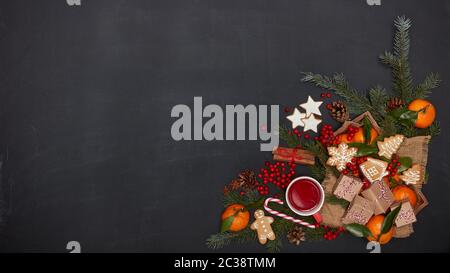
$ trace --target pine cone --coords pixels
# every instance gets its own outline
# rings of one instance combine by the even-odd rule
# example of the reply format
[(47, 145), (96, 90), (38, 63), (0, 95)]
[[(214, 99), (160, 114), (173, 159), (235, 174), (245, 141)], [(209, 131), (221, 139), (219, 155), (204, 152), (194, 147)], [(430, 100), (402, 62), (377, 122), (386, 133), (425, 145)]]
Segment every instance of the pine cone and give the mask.
[(334, 119), (337, 121), (342, 123), (349, 119), (349, 113), (346, 104), (341, 101), (333, 101), (329, 109), (332, 117)]
[(256, 188), (258, 184), (255, 173), (252, 171), (248, 170), (244, 170), (238, 174), (238, 178), (232, 180), (230, 184), (224, 188), (224, 193), (228, 193), (230, 191), (234, 191), (240, 189), (247, 190), (251, 190)]
[(388, 100), (387, 105), (388, 110), (394, 110), (398, 108), (402, 107), (406, 105), (405, 101), (399, 98), (395, 97)]
[(236, 179), (240, 184), (242, 189), (243, 188), (245, 190), (251, 190), (256, 188), (258, 184), (255, 173), (253, 171), (247, 170), (245, 170), (240, 173), (239, 174), (237, 179)]
[(287, 233), (287, 238), (290, 243), (297, 245), (299, 245), (301, 242), (306, 240), (305, 236), (305, 232), (303, 230), (300, 226), (296, 225), (292, 230)]

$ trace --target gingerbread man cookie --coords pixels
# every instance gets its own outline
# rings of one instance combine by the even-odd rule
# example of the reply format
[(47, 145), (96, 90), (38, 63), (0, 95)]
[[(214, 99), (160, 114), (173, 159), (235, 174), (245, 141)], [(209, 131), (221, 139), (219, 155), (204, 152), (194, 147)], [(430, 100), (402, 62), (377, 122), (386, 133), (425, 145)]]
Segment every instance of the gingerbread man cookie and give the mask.
[(254, 214), (255, 218), (255, 220), (251, 225), (251, 229), (253, 230), (257, 230), (258, 239), (261, 244), (265, 244), (267, 241), (267, 239), (271, 240), (275, 240), (275, 235), (271, 227), (271, 223), (275, 220), (271, 217), (265, 216), (264, 211), (262, 210), (256, 210)]

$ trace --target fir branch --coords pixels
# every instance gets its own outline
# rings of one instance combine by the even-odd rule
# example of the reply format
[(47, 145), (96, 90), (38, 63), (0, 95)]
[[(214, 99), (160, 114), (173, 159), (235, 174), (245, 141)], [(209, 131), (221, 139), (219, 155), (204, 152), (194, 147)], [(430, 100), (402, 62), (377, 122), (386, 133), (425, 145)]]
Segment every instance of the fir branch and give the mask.
[(409, 102), (412, 98), (412, 78), (408, 58), (410, 46), (409, 31), (411, 24), (411, 19), (402, 16), (397, 18), (394, 22), (397, 29), (394, 39), (394, 53), (398, 59), (398, 65), (394, 69), (396, 72), (396, 79), (394, 82), (394, 90), (396, 90), (405, 101)]
[(336, 204), (341, 206), (346, 209), (349, 205), (351, 203), (344, 199), (341, 199), (332, 194), (328, 194), (326, 197), (326, 202), (332, 204)]
[(276, 239), (273, 241), (268, 241), (266, 245), (267, 251), (272, 253), (279, 252), (280, 252), (282, 245), (282, 240), (285, 236), (295, 225), (294, 223), (285, 219), (281, 218), (276, 218), (272, 224), (271, 225), (271, 226), (273, 230), (276, 235)]
[(267, 251), (270, 253), (276, 253), (281, 251), (282, 245), (282, 240), (279, 238), (275, 238), (275, 240), (269, 240), (266, 244)]
[(326, 168), (323, 165), (319, 164), (316, 164), (308, 166), (311, 172), (311, 176), (317, 180), (318, 181), (323, 181), (325, 177)]
[(434, 89), (438, 87), (441, 81), (439, 74), (435, 73), (430, 73), (421, 84), (418, 85), (414, 93), (414, 97), (417, 98), (425, 98), (430, 94), (432, 89)]
[(387, 93), (385, 89), (380, 86), (376, 86), (376, 87), (370, 89), (369, 92), (369, 97), (372, 107), (373, 111), (371, 113), (374, 118), (377, 122), (381, 122), (386, 114), (386, 105), (389, 98)]
[(259, 194), (256, 190), (247, 191), (245, 195), (240, 195), (240, 193), (235, 191), (231, 191), (225, 194), (224, 193), (223, 202), (224, 207), (226, 207), (232, 204), (239, 203), (237, 204), (241, 204), (244, 206), (249, 206), (254, 204), (258, 202), (260, 198)]
[(317, 228), (311, 229), (313, 228), (307, 228), (303, 231), (305, 231), (305, 236), (306, 240), (311, 240), (309, 241), (317, 240), (315, 241), (322, 240), (325, 233), (325, 229), (320, 227), (321, 228)]
[(434, 121), (429, 127), (425, 129), (422, 129), (419, 133), (419, 134), (424, 136), (428, 135), (432, 137), (430, 138), (433, 138), (438, 135), (439, 135), (441, 131), (440, 127), (440, 123), (438, 121)]
[(365, 95), (360, 93), (354, 88), (350, 87), (345, 77), (342, 73), (335, 74), (332, 78), (318, 74), (314, 74), (310, 72), (304, 72), (301, 81), (314, 83), (317, 86), (333, 91), (337, 94), (343, 98), (346, 103), (350, 113), (357, 114), (367, 111), (372, 109), (370, 102)]
[(441, 130), (440, 127), (440, 123), (437, 121), (433, 123), (428, 129), (428, 136), (429, 134), (432, 138), (440, 134)]
[(411, 20), (402, 15), (401, 17), (397, 17), (394, 23), (396, 30), (394, 38), (394, 55), (390, 52), (386, 52), (380, 56), (380, 60), (382, 63), (390, 66), (392, 70), (393, 82), (393, 88), (397, 95), (399, 97), (408, 102), (414, 98), (411, 72), (408, 57), (410, 49), (410, 45), (409, 30), (412, 24)]
[[(313, 166), (309, 166), (310, 169), (312, 173), (319, 177), (323, 177), (321, 179), (317, 179), (318, 181), (322, 181), (324, 179), (326, 171), (327, 171), (327, 167), (326, 163), (329, 157), (327, 151), (321, 143), (317, 141), (306, 141), (302, 143), (302, 147), (314, 154), (317, 159), (316, 162), (317, 163)], [(340, 174), (337, 170), (336, 168), (328, 168), (334, 175), (338, 177)]]
[(383, 128), (383, 136), (387, 137), (390, 136), (397, 134), (399, 130), (398, 129), (399, 126), (397, 122), (392, 116), (388, 115), (386, 115), (384, 119), (381, 122), (381, 128)]
[(408, 125), (410, 126), (403, 125), (402, 127), (401, 125), (400, 133), (404, 135), (406, 137), (411, 138), (409, 137), (414, 137), (418, 135), (419, 135), (418, 130), (412, 125)]
[(294, 134), (290, 133), (290, 130), (285, 127), (280, 127), (279, 130), (279, 137), (284, 141), (285, 141), (289, 148), (294, 148), (298, 147), (301, 143), (299, 138)]
[(223, 248), (233, 242), (239, 243), (243, 243), (257, 239), (256, 238), (256, 233), (252, 230), (249, 228), (247, 228), (239, 232), (229, 232), (229, 231), (221, 233), (214, 234), (209, 237), (206, 241), (206, 244), (208, 248), (215, 249)]
[(382, 63), (387, 65), (394, 69), (395, 65), (396, 67), (398, 62), (397, 58), (390, 52), (386, 51), (382, 54), (380, 54), (379, 58)]

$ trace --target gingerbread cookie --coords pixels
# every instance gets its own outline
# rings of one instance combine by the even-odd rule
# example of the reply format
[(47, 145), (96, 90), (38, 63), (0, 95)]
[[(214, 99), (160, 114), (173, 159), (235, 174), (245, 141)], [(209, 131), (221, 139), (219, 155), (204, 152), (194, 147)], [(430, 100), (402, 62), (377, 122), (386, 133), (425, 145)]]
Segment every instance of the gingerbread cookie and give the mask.
[(383, 156), (389, 159), (391, 159), (392, 155), (398, 150), (403, 141), (404, 141), (405, 137), (402, 135), (397, 134), (397, 135), (385, 138), (384, 139), (383, 141), (379, 141), (378, 140), (377, 145), (379, 149), (378, 156)]
[(265, 244), (267, 241), (267, 239), (271, 240), (275, 240), (275, 235), (271, 227), (271, 223), (275, 220), (271, 217), (267, 216), (265, 216), (264, 211), (259, 209), (255, 211), (254, 216), (255, 216), (255, 220), (251, 225), (251, 229), (257, 231), (258, 239), (261, 244)]

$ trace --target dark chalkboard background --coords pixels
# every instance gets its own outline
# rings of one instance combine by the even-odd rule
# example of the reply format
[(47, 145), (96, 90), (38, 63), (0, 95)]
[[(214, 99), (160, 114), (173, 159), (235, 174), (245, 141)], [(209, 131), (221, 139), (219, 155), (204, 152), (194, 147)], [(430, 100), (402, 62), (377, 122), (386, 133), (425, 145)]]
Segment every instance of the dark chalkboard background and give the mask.
[[(365, 0), (298, 0), (154, 1), (82, 0), (82, 7), (69, 7), (64, 0), (44, 1), (10, 1), (0, 3), (0, 146), (3, 164), (2, 169), (1, 192), (5, 210), (0, 240), (0, 251), (66, 252), (67, 241), (80, 241), (83, 252), (170, 252), (177, 251), (196, 252), (211, 251), (205, 247), (205, 238), (218, 231), (222, 188), (242, 168), (259, 168), (271, 155), (259, 151), (259, 141), (211, 142), (175, 142), (170, 138), (171, 107), (179, 103), (192, 105), (194, 96), (203, 96), (204, 104), (279, 104), (282, 108), (305, 100), (309, 94), (319, 99), (320, 90), (299, 82), (299, 71), (325, 73), (344, 72), (355, 87), (364, 90), (378, 83), (390, 88), (390, 71), (377, 62), (377, 55), (392, 46), (393, 22), (395, 16), (405, 14), (413, 19), (411, 64), (417, 81), (431, 71), (439, 72), (445, 81), (431, 98), (437, 108), (443, 131), (432, 143), (429, 162), (430, 181), (424, 191), (432, 203), (420, 215), (413, 236), (406, 240), (395, 240), (383, 248), (383, 252), (415, 252), (448, 251), (450, 247), (449, 166), (448, 162), (450, 123), (448, 112), (450, 27), (450, 2), (445, 0), (426, 1), (410, 0), (382, 1), (382, 6), (368, 6)], [(343, 236), (334, 242), (310, 242), (298, 248), (285, 244), (284, 252), (365, 252), (365, 240)], [(256, 243), (226, 247), (221, 251), (266, 251)], [(285, 114), (280, 110), (280, 120), (285, 123)]]

